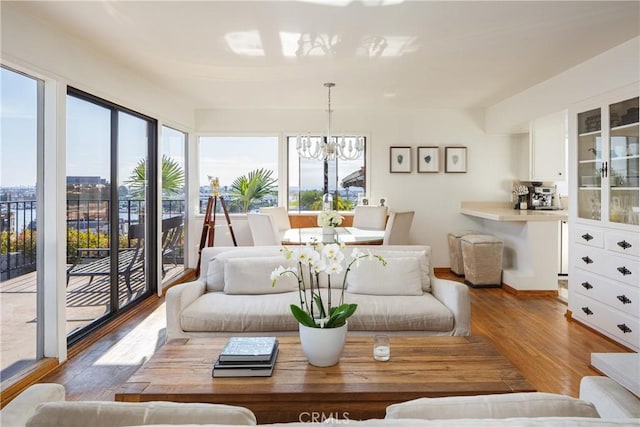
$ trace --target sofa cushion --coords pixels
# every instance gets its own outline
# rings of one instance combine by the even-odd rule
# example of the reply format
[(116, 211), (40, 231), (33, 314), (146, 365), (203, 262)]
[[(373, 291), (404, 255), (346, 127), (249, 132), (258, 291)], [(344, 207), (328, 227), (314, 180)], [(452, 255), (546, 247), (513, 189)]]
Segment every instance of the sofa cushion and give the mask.
[[(216, 291), (222, 291), (225, 285), (224, 276), (224, 265), (228, 259), (239, 258), (273, 256), (281, 255), (281, 247), (233, 247), (212, 257), (209, 263), (206, 276), (206, 288), (207, 292)], [(280, 257), (284, 262), (284, 255)]]
[(431, 292), (431, 273), (430, 254), (425, 250), (416, 250), (384, 249), (376, 249), (371, 251), (376, 255), (379, 255), (387, 261), (392, 258), (403, 257), (417, 257), (420, 263), (420, 270), (422, 286), (422, 290), (425, 292)]
[(221, 292), (210, 292), (204, 294), (183, 310), (180, 316), (180, 320), (183, 330), (189, 332), (257, 332), (297, 330), (298, 326), (290, 311), (290, 304), (299, 304), (298, 291), (284, 293), (257, 295), (234, 295)]
[(422, 288), (420, 265), (420, 261), (418, 257), (389, 257), (386, 261), (386, 266), (377, 260), (361, 260), (358, 267), (352, 269), (347, 277), (347, 289), (350, 293), (376, 295), (420, 295), (423, 293)]
[(463, 396), (436, 398), (423, 398), (387, 406), (386, 418), (400, 419), (405, 418), (439, 419), (490, 418), (494, 419), (524, 417), (578, 417), (599, 418), (598, 413), (592, 403), (563, 395), (544, 393), (509, 393), (505, 394), (474, 396)]
[(131, 402), (85, 401), (67, 401), (41, 404), (37, 409), (35, 415), (27, 422), (26, 427), (79, 427), (124, 426), (167, 423), (172, 424), (183, 424), (196, 423), (200, 424), (213, 423), (237, 425), (256, 425), (255, 415), (247, 408), (219, 404), (156, 402), (135, 403)]
[[(257, 295), (232, 295), (221, 292), (211, 292), (204, 294), (183, 310), (180, 316), (181, 327), (187, 332), (247, 332), (298, 331), (298, 325), (290, 311), (290, 304), (299, 304), (299, 295), (297, 291), (284, 293)], [(349, 331), (432, 331), (446, 334), (454, 328), (454, 317), (450, 310), (428, 292), (418, 296), (382, 296), (346, 293), (345, 302), (359, 304), (356, 313), (349, 320)], [(332, 301), (338, 302), (341, 294), (340, 289), (332, 289)]]
[(287, 267), (295, 267), (296, 263), (281, 256), (264, 256), (262, 257), (232, 258), (226, 260), (224, 264), (224, 292), (228, 294), (261, 294), (280, 293), (293, 291), (297, 291), (298, 287), (297, 277), (289, 274), (281, 276), (275, 285), (272, 285), (271, 274), (274, 270), (280, 266)]

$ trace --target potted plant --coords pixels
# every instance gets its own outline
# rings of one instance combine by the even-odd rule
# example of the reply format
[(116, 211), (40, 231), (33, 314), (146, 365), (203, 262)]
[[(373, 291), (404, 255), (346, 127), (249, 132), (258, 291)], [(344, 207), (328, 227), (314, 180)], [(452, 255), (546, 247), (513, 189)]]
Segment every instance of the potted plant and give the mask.
[[(358, 248), (353, 248), (349, 259), (345, 261), (344, 246), (334, 243), (326, 245), (314, 242), (291, 250), (285, 246), (282, 250), (285, 259), (297, 261), (296, 267), (278, 267), (271, 274), (272, 286), (275, 286), (279, 278), (286, 276), (294, 276), (297, 280), (300, 300), (299, 305), (290, 304), (291, 312), (299, 324), (300, 337), (303, 350), (310, 363), (316, 366), (331, 366), (338, 362), (346, 338), (347, 326), (347, 319), (356, 312), (357, 304), (345, 303), (344, 298), (348, 275), (352, 268), (358, 268), (362, 259), (376, 260), (386, 266), (386, 262), (382, 257), (375, 255), (369, 250), (363, 251)], [(333, 304), (331, 297), (331, 276), (344, 272), (340, 289), (340, 299), (337, 305)], [(321, 290), (320, 282), (322, 274), (326, 274), (326, 299)]]

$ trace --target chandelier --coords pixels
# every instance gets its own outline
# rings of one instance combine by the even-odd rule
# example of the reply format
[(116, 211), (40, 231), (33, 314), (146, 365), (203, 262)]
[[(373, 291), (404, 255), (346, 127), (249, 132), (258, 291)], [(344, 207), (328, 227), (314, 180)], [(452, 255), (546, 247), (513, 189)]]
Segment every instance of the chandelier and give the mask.
[(364, 137), (336, 137), (332, 136), (331, 123), (331, 118), (333, 110), (331, 108), (331, 88), (336, 85), (333, 83), (323, 83), (328, 90), (327, 128), (326, 135), (321, 137), (313, 137), (310, 135), (297, 137), (296, 146), (297, 151), (300, 157), (305, 159), (309, 159), (333, 161), (337, 159), (344, 160), (354, 160), (360, 157), (364, 150)]

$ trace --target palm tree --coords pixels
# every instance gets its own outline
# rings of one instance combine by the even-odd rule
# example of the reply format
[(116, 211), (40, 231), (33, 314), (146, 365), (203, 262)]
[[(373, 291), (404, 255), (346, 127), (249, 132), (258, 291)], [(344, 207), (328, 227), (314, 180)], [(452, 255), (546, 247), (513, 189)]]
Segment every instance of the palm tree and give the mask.
[(242, 206), (242, 211), (247, 212), (253, 203), (258, 200), (269, 194), (274, 194), (273, 186), (276, 184), (277, 180), (272, 177), (273, 171), (260, 168), (252, 171), (235, 179), (231, 184), (229, 194), (238, 199)]
[[(183, 169), (176, 160), (163, 154), (162, 159), (162, 168), (161, 172), (162, 186), (162, 192), (165, 197), (180, 193), (184, 186), (185, 177)], [(133, 198), (138, 199), (143, 199), (145, 192), (146, 168), (146, 160), (142, 159), (133, 170), (128, 181), (126, 181), (130, 188), (130, 193)]]

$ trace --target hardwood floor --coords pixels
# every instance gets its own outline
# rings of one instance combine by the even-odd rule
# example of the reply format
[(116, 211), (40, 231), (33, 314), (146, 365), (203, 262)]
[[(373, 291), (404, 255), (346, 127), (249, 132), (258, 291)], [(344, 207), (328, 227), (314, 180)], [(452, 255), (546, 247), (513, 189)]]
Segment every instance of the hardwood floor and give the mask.
[[(512, 295), (500, 289), (471, 289), (472, 307), (472, 334), (485, 336), (521, 371), (526, 379), (539, 391), (578, 396), (580, 379), (585, 376), (598, 374), (589, 367), (590, 352), (625, 352), (629, 350), (575, 322), (565, 319), (566, 305), (556, 298), (548, 297), (526, 298)], [(92, 345), (70, 352), (75, 355), (65, 364), (41, 381), (65, 384), (68, 400), (114, 400), (114, 390), (138, 369), (164, 341), (165, 333), (164, 299), (154, 298), (147, 302), (126, 322), (112, 329)], [(439, 272), (438, 276), (454, 280), (461, 280), (451, 274)]]

